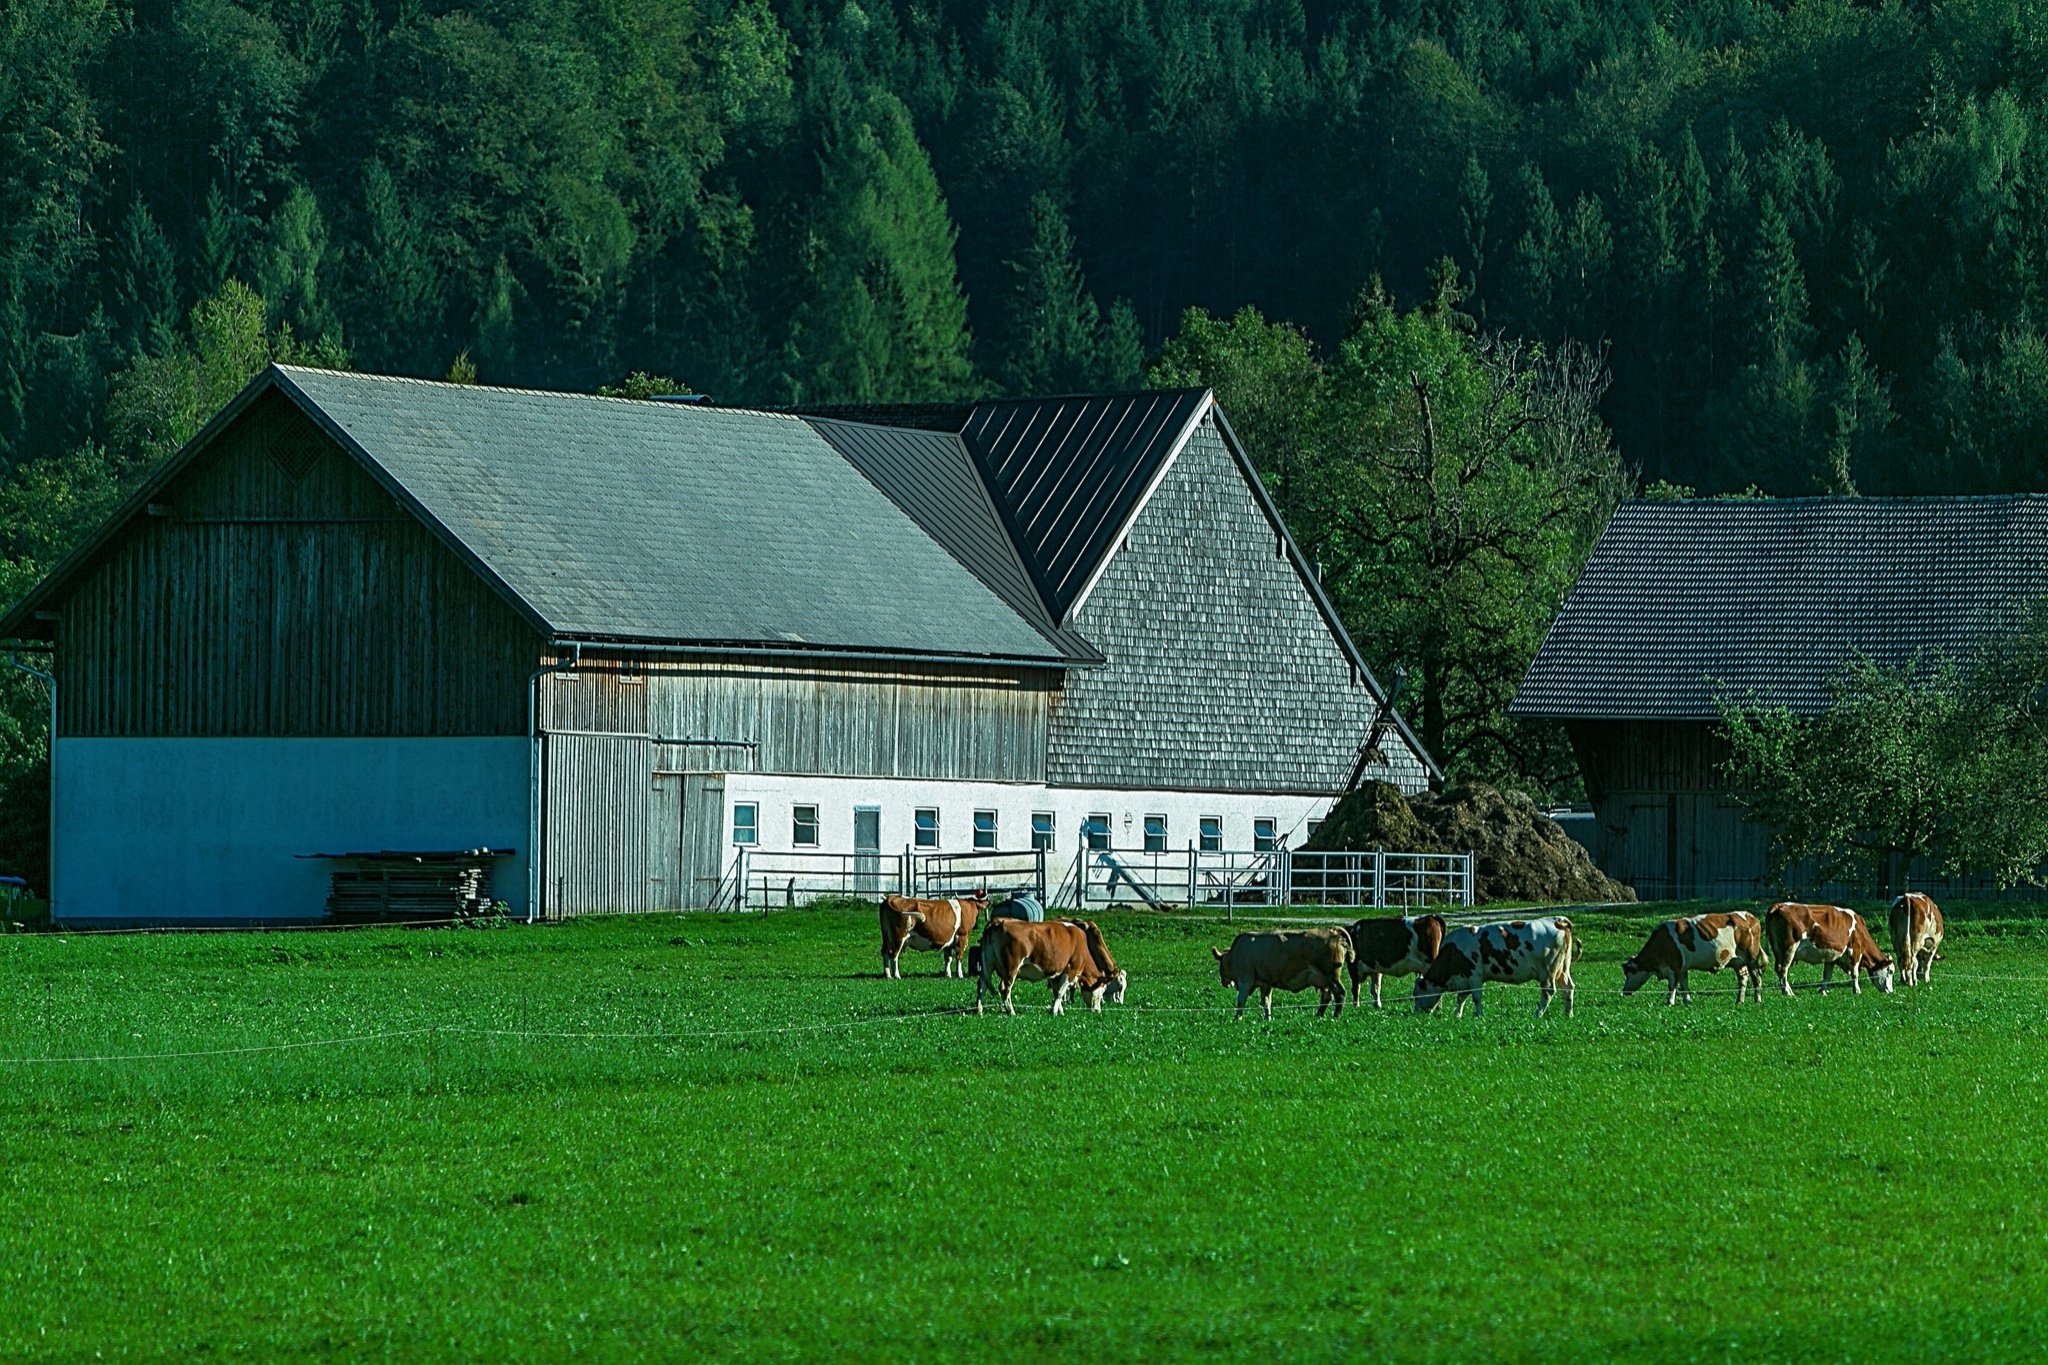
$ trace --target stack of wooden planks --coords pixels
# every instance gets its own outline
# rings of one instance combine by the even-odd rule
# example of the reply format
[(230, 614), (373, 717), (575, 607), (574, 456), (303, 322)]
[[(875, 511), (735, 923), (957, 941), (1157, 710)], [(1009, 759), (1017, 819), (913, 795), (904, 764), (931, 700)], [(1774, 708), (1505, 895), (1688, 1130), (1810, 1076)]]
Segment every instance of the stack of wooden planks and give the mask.
[(326, 906), (330, 919), (351, 922), (444, 920), (474, 918), (488, 913), (492, 905), (492, 862), (510, 851), (479, 849), (450, 852), (387, 851), (324, 855), (337, 861)]

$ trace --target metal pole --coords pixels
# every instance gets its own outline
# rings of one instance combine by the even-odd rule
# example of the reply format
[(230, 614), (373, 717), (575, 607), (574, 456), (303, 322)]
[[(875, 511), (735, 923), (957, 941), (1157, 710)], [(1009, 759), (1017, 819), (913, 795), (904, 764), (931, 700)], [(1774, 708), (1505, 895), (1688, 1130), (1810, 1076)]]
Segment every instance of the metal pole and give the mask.
[(1197, 849), (1195, 842), (1191, 839), (1188, 844), (1188, 868), (1186, 908), (1191, 911), (1195, 905), (1197, 875), (1196, 871)]
[(49, 923), (54, 928), (57, 922), (57, 903), (55, 895), (57, 863), (56, 849), (57, 837), (57, 809), (58, 777), (56, 755), (58, 732), (58, 684), (54, 675), (21, 663), (16, 655), (9, 655), (8, 662), (12, 667), (45, 683), (49, 692), (49, 716), (47, 746), (49, 765), (47, 879), (46, 892)]

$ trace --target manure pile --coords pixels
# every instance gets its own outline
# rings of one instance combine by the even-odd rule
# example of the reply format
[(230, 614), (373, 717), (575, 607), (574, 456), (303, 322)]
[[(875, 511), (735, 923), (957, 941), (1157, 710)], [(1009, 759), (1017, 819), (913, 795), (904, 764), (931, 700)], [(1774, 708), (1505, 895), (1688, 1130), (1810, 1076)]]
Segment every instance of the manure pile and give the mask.
[(1475, 853), (1476, 895), (1480, 903), (1505, 901), (1549, 903), (1634, 902), (1634, 890), (1610, 878), (1595, 866), (1586, 850), (1520, 792), (1504, 792), (1482, 783), (1464, 783), (1439, 795), (1422, 794), (1407, 799), (1390, 783), (1370, 781), (1341, 800), (1303, 848), (1312, 851), (1357, 851), (1381, 848), (1394, 852)]

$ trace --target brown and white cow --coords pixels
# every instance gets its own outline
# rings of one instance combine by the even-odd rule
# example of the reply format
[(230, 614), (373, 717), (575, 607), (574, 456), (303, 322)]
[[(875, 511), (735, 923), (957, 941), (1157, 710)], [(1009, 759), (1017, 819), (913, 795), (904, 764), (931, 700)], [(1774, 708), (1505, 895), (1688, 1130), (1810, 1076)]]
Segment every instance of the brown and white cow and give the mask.
[(1006, 1012), (1016, 1014), (1011, 995), (1018, 980), (1047, 981), (1053, 993), (1051, 1014), (1062, 1015), (1069, 991), (1078, 988), (1093, 1012), (1100, 1012), (1104, 1002), (1123, 1003), (1128, 975), (1117, 967), (1095, 922), (1066, 920), (1031, 922), (1003, 918), (990, 921), (975, 952), (979, 962), (975, 1012), (982, 1013), (984, 997), (994, 980)]
[(906, 947), (924, 951), (939, 951), (942, 956), (942, 972), (946, 977), (967, 976), (966, 957), (971, 935), (984, 902), (976, 898), (920, 899), (891, 895), (883, 897), (880, 907), (881, 956), (885, 978), (901, 979), (900, 956)]
[(1248, 998), (1255, 989), (1259, 993), (1265, 1018), (1271, 1019), (1271, 995), (1275, 989), (1295, 992), (1314, 988), (1319, 994), (1318, 1018), (1335, 1002), (1335, 1015), (1342, 1016), (1345, 970), (1354, 955), (1350, 934), (1340, 926), (1305, 930), (1238, 934), (1229, 950), (1214, 950), (1222, 985), (1238, 990), (1236, 1018), (1242, 1019)]
[(1848, 971), (1854, 991), (1860, 995), (1862, 974), (1867, 973), (1882, 992), (1893, 993), (1895, 972), (1893, 961), (1878, 950), (1864, 916), (1844, 907), (1785, 902), (1773, 906), (1766, 916), (1766, 933), (1783, 992), (1789, 997), (1794, 992), (1788, 976), (1794, 961), (1824, 965), (1820, 991), (1825, 994), (1837, 965)]
[(1445, 937), (1445, 921), (1441, 915), (1430, 914), (1417, 917), (1383, 917), (1359, 920), (1348, 927), (1356, 956), (1349, 965), (1352, 1004), (1359, 1004), (1360, 985), (1369, 977), (1375, 1008), (1383, 1008), (1382, 977), (1412, 975), (1426, 971), (1435, 959)]
[(1941, 958), (1940, 949), (1945, 932), (1944, 919), (1938, 906), (1926, 894), (1909, 892), (1895, 899), (1890, 910), (1889, 927), (1894, 956), (1903, 972), (1903, 985), (1925, 984), (1930, 980), (1932, 962)]
[(1568, 1017), (1573, 1013), (1575, 986), (1571, 972), (1577, 953), (1571, 921), (1563, 915), (1536, 920), (1458, 927), (1449, 933), (1430, 968), (1418, 978), (1413, 992), (1416, 1013), (1432, 1012), (1446, 992), (1457, 993), (1460, 1018), (1469, 998), (1477, 1018), (1483, 1013), (1482, 986), (1487, 982), (1518, 984), (1534, 981), (1542, 988), (1536, 1017), (1544, 1016), (1554, 994), (1563, 995)]
[(1759, 919), (1745, 911), (1667, 920), (1654, 928), (1642, 949), (1623, 963), (1624, 976), (1623, 995), (1632, 995), (1652, 978), (1662, 979), (1669, 986), (1668, 1005), (1676, 1003), (1681, 993), (1690, 1005), (1689, 973), (1696, 970), (1716, 973), (1732, 965), (1738, 982), (1738, 1004), (1744, 1001), (1752, 983), (1760, 1004), (1765, 961)]

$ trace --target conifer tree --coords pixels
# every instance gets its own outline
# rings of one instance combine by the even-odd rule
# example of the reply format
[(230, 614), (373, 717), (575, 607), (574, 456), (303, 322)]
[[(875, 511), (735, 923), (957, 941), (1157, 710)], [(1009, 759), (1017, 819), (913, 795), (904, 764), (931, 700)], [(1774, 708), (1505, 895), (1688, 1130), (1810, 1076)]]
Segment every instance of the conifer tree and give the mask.
[(171, 245), (145, 204), (138, 197), (123, 218), (116, 244), (113, 285), (118, 335), (127, 353), (163, 355), (175, 345), (178, 319), (176, 265)]
[(1744, 279), (1744, 297), (1747, 313), (1746, 355), (1758, 363), (1801, 353), (1810, 335), (1806, 281), (1796, 254), (1790, 228), (1773, 195), (1766, 193), (1760, 200), (1757, 228)]
[(1019, 258), (1007, 263), (1011, 275), (1007, 299), (1009, 355), (1001, 376), (1005, 389), (1019, 395), (1072, 392), (1094, 387), (1101, 325), (1098, 306), (1087, 290), (1073, 254), (1073, 242), (1064, 212), (1049, 193), (1035, 194), (1029, 204), (1030, 237)]
[(964, 296), (957, 281), (953, 252), (956, 234), (928, 158), (914, 135), (909, 112), (895, 95), (876, 91), (841, 119), (826, 135), (822, 185), (812, 221), (818, 248), (812, 268), (812, 297), (800, 314), (796, 345), (800, 365), (793, 379), (797, 398), (845, 401), (913, 401), (958, 396), (973, 388)]
[(1554, 296), (1561, 264), (1559, 256), (1564, 230), (1557, 208), (1541, 169), (1534, 162), (1524, 162), (1517, 175), (1522, 206), (1523, 230), (1514, 247), (1510, 265), (1510, 298), (1525, 330), (1542, 333), (1553, 316)]

